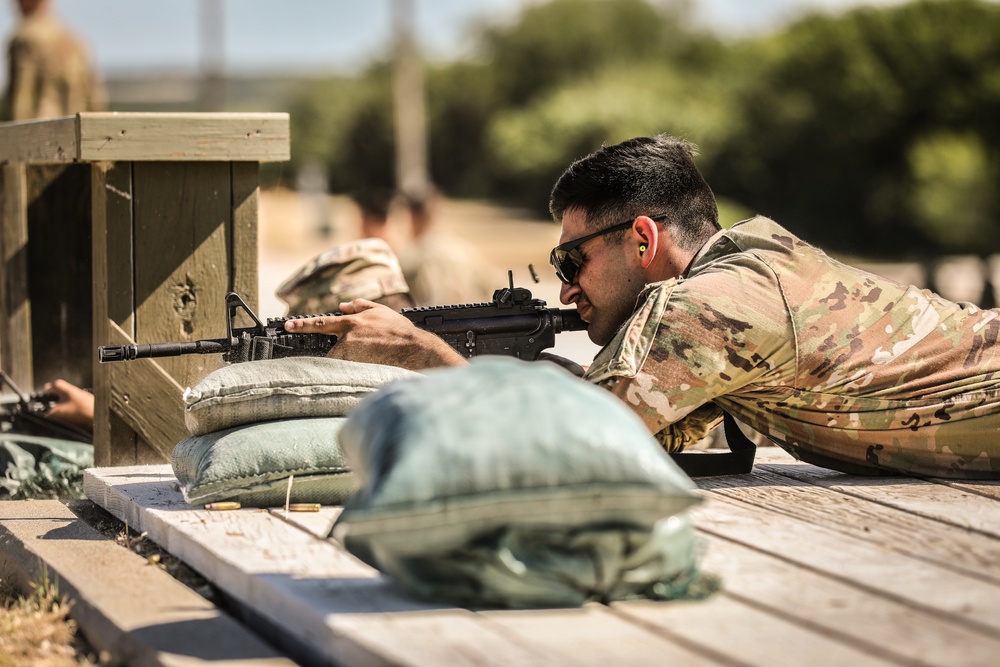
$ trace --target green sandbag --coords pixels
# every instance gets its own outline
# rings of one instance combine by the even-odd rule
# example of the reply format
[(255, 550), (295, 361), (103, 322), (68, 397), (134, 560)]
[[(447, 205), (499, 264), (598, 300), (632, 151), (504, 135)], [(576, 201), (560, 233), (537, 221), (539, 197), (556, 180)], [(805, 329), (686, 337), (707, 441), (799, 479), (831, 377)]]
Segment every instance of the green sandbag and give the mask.
[[(298, 503), (341, 504), (353, 490), (354, 482), (338, 443), (338, 434), (346, 418), (330, 417), (272, 421), (230, 428), (185, 439), (175, 447), (171, 457), (171, 464), (187, 503), (198, 506), (217, 501), (235, 501), (246, 507), (279, 507), (288, 501)], [(289, 476), (292, 481), (289, 493)]]
[(692, 584), (699, 581), (694, 536), (685, 510), (702, 499), (691, 482), (662, 450), (636, 415), (615, 397), (551, 364), (528, 363), (505, 357), (479, 357), (468, 366), (438, 370), (385, 387), (358, 407), (341, 430), (340, 442), (359, 487), (330, 533), (353, 554), (389, 575), (419, 597), (473, 606), (525, 607), (580, 604), (588, 600), (685, 597), (695, 594)]

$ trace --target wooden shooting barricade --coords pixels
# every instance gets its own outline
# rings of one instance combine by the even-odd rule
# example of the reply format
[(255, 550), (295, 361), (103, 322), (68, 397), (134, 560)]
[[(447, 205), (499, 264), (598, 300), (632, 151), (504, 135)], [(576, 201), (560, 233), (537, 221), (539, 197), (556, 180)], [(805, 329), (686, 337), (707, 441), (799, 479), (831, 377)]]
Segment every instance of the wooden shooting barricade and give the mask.
[(95, 391), (95, 455), (98, 465), (128, 465), (166, 461), (175, 444), (188, 435), (183, 419), (182, 390), (222, 364), (218, 355), (200, 355), (99, 365), (96, 346), (219, 338), (225, 335), (225, 292), (235, 290), (255, 309), (258, 295), (257, 242), (259, 163), (289, 159), (289, 117), (283, 113), (80, 113), (73, 117), (0, 124), (0, 253), (0, 364), (23, 390), (35, 390), (58, 376)]

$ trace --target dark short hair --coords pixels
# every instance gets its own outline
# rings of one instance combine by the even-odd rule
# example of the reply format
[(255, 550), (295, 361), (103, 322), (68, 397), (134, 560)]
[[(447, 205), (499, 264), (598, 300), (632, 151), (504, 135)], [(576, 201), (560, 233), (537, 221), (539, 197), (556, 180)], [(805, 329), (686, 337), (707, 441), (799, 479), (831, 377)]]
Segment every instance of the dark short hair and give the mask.
[[(668, 227), (679, 245), (687, 249), (696, 250), (713, 234), (719, 230), (718, 209), (713, 192), (694, 163), (695, 146), (685, 141), (663, 134), (649, 137), (638, 137), (613, 145), (604, 147), (572, 163), (557, 181), (551, 193), (550, 212), (558, 223), (571, 208), (585, 211), (587, 228), (595, 231), (643, 215), (669, 214), (663, 225)], [(612, 237), (621, 238), (625, 233), (612, 233)]]
[(353, 199), (360, 209), (363, 215), (384, 218), (388, 217), (393, 197), (392, 189), (373, 187), (356, 191), (352, 195)]

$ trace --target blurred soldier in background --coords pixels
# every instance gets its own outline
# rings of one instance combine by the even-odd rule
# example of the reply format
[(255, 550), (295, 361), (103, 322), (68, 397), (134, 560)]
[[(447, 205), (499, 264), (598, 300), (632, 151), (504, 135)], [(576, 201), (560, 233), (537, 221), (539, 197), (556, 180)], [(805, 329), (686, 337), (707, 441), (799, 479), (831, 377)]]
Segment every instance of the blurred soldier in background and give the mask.
[(385, 241), (379, 238), (364, 238), (357, 241), (332, 247), (308, 262), (276, 289), (277, 296), (288, 304), (288, 314), (330, 313), (339, 310), (340, 303), (360, 298), (381, 303), (397, 310), (414, 305), (397, 258)]
[(502, 276), (491, 275), (490, 267), (479, 251), (451, 235), (441, 233), (436, 226), (438, 195), (432, 191), (419, 197), (409, 196), (404, 199), (410, 218), (412, 240), (399, 251), (399, 260), (415, 301), (419, 305), (444, 305), (488, 301)]
[(388, 243), (391, 248), (393, 244), (389, 223), (389, 215), (393, 197), (391, 190), (382, 188), (373, 188), (354, 193), (352, 197), (359, 209), (361, 220), (360, 234), (362, 238), (376, 238)]
[(7, 89), (0, 104), (0, 121), (9, 121), (66, 116), (77, 112), (100, 110), (105, 107), (105, 95), (91, 64), (89, 56), (82, 43), (65, 28), (51, 10), (51, 0), (17, 0), (22, 19), (9, 41)]

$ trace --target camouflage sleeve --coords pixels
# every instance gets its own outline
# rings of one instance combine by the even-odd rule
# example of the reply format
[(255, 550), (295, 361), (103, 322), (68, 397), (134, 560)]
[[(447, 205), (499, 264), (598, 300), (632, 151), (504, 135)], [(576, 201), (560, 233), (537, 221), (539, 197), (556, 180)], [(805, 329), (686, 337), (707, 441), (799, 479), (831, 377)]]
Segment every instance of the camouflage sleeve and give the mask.
[(677, 451), (704, 436), (721, 419), (721, 410), (710, 402), (759, 382), (777, 383), (795, 376), (795, 346), (791, 322), (775, 275), (766, 265), (741, 255), (687, 279), (666, 281), (648, 286), (644, 303), (596, 358), (585, 377), (607, 388), (627, 403), (669, 451)]

